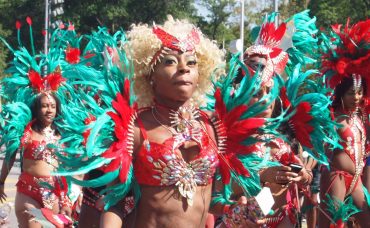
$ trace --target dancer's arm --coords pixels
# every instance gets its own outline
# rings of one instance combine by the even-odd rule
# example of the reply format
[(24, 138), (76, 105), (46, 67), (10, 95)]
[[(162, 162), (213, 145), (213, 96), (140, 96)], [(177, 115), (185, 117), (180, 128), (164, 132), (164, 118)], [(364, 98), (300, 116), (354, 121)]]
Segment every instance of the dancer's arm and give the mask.
[(6, 195), (4, 190), (5, 184), (6, 179), (10, 171), (14, 164), (16, 157), (16, 153), (14, 153), (14, 157), (13, 155), (8, 162), (5, 161), (5, 157), (4, 159), (1, 170), (0, 181), (0, 202), (5, 202), (6, 200), (7, 195)]

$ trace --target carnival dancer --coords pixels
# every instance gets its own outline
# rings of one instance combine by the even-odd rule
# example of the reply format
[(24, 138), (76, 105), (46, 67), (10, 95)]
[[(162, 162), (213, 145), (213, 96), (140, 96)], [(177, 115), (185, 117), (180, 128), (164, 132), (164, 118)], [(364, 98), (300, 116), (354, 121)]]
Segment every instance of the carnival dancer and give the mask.
[(362, 227), (367, 227), (370, 225), (369, 212), (369, 195), (365, 187), (362, 185), (361, 176), (364, 166), (364, 160), (366, 156), (366, 129), (364, 125), (364, 114), (360, 107), (363, 102), (363, 98), (368, 96), (370, 54), (369, 49), (370, 20), (361, 21), (351, 26), (348, 20), (342, 31), (342, 25), (333, 25), (330, 37), (326, 37), (323, 33), (323, 40), (322, 45), (324, 53), (322, 61), (322, 70), (327, 79), (329, 84), (334, 90), (332, 107), (335, 118), (341, 126), (337, 130), (341, 138), (342, 149), (337, 149), (332, 151), (328, 151), (331, 157), (329, 167), (322, 172), (321, 185), (321, 203), (329, 215), (328, 217), (324, 213), (320, 213), (319, 224), (320, 227), (327, 227), (330, 225), (338, 227), (343, 227), (348, 218), (354, 214), (355, 218)]
[[(254, 103), (263, 101), (266, 105), (261, 113), (256, 116), (269, 122), (275, 117), (280, 127), (280, 132), (275, 133), (259, 131), (252, 136), (254, 143), (239, 149), (243, 155), (253, 153), (263, 158), (268, 154), (279, 164), (259, 171), (261, 183), (271, 188), (275, 201), (273, 208), (275, 212), (273, 216), (269, 216), (261, 221), (272, 227), (293, 227), (296, 223), (296, 213), (299, 209), (299, 202), (297, 202), (297, 187), (294, 183), (301, 185), (307, 185), (313, 177), (302, 167), (294, 172), (289, 165), (303, 165), (293, 151), (302, 145), (306, 150), (310, 151), (311, 156), (325, 163), (325, 156), (321, 139), (335, 146), (335, 133), (332, 129), (335, 124), (330, 119), (329, 112), (324, 109), (329, 105), (330, 99), (324, 94), (328, 91), (319, 85), (315, 86), (316, 82), (306, 79), (316, 71), (300, 72), (300, 65), (294, 66), (298, 59), (303, 63), (313, 63), (312, 57), (306, 56), (307, 52), (294, 48), (287, 53), (281, 44), (291, 43), (287, 48), (294, 47), (294, 42), (283, 41), (283, 37), (287, 37), (305, 44), (305, 50), (314, 49), (317, 41), (311, 36), (316, 32), (313, 20), (308, 17), (307, 11), (294, 16), (290, 24), (297, 26), (298, 34), (293, 33), (286, 35), (292, 31), (288, 23), (284, 23), (276, 29), (272, 21), (266, 21), (260, 30), (255, 44), (247, 49), (244, 55), (245, 66), (236, 78), (236, 87), (243, 83), (249, 76), (257, 73), (261, 84), (251, 85), (259, 88), (251, 100), (249, 105), (253, 107)], [(234, 227), (236, 215), (232, 211), (225, 214), (224, 221), (227, 227)], [(304, 81), (310, 81), (311, 88), (306, 87), (307, 94), (297, 94)], [(278, 76), (285, 70), (287, 71), (288, 79), (283, 87), (282, 79)], [(289, 145), (298, 144), (295, 148)], [(289, 61), (289, 67), (285, 66)], [(280, 98), (275, 101), (279, 94)]]
[[(11, 76), (4, 78), (1, 82), (3, 104), (1, 116), (1, 140), (0, 144), (5, 146), (5, 160), (2, 167), (0, 181), (4, 183), (16, 158), (16, 153), (20, 152), (22, 171), (19, 177), (15, 202), (15, 209), (18, 222), (20, 227), (41, 227), (36, 218), (30, 215), (34, 209), (42, 209), (44, 218), (56, 225), (71, 225), (71, 220), (63, 215), (71, 216), (72, 203), (69, 197), (69, 185), (64, 177), (51, 175), (57, 169), (60, 163), (57, 151), (62, 147), (61, 138), (61, 129), (56, 126), (56, 120), (60, 118), (61, 106), (61, 99), (64, 103), (67, 95), (71, 100), (73, 96), (73, 89), (66, 81), (71, 72), (75, 74), (80, 73), (79, 69), (85, 69), (86, 65), (77, 66), (81, 56), (77, 46), (79, 39), (73, 29), (73, 25), (64, 28), (59, 28), (51, 35), (49, 54), (36, 54), (33, 42), (32, 31), (32, 20), (28, 16), (27, 21), (30, 31), (32, 51), (27, 50), (18, 39), (19, 46), (18, 50), (12, 48), (1, 38), (14, 55), (13, 61), (7, 71)], [(50, 219), (52, 213), (59, 214), (60, 220)], [(6, 196), (2, 186), (1, 191), (1, 198), (5, 200)], [(17, 21), (18, 38), (20, 33), (21, 23)]]
[[(244, 103), (252, 96), (235, 97), (227, 110), (220, 111), (211, 119), (200, 107), (223, 107), (222, 100), (227, 100), (233, 80), (226, 79), (224, 83), (226, 90), (218, 89), (213, 92), (212, 75), (216, 78), (220, 74), (213, 69), (222, 64), (222, 51), (193, 25), (185, 21), (169, 19), (163, 26), (134, 25), (127, 35), (128, 39), (124, 49), (117, 50), (118, 54), (128, 55), (134, 66), (134, 75), (130, 74), (131, 66), (118, 67), (110, 57), (102, 70), (106, 72), (106, 79), (101, 81), (85, 81), (86, 85), (99, 86), (102, 111), (95, 112), (95, 120), (82, 127), (86, 142), (83, 155), (79, 158), (66, 152), (69, 159), (58, 173), (65, 175), (85, 173), (97, 168), (104, 171), (104, 175), (98, 178), (79, 182), (79, 184), (87, 186), (100, 186), (105, 184), (109, 186), (100, 193), (104, 195), (105, 205), (101, 223), (101, 227), (121, 227), (123, 223), (139, 227), (171, 227), (175, 226), (186, 227), (204, 227), (211, 199), (213, 177), (216, 169), (223, 170), (223, 179), (227, 182), (239, 176), (247, 178), (260, 168), (259, 163), (264, 159), (256, 157), (250, 164), (252, 169), (237, 158), (233, 149), (264, 124), (263, 120), (254, 125), (254, 113), (261, 112), (260, 108), (245, 109)], [(133, 192), (137, 205), (130, 218), (122, 219), (126, 205), (123, 199), (129, 192)], [(97, 107), (96, 102), (87, 93), (80, 93), (85, 105), (80, 107), (81, 113), (91, 112), (91, 108)], [(216, 103), (207, 103), (206, 95), (215, 92)], [(71, 132), (69, 138), (78, 137), (79, 132)], [(81, 120), (89, 116), (85, 114), (77, 114)], [(64, 118), (66, 127), (71, 118)], [(243, 220), (242, 224), (249, 224), (249, 220)], [(226, 145), (230, 149), (222, 150)], [(256, 107), (264, 102), (257, 102)], [(241, 102), (235, 104), (236, 98)], [(134, 81), (133, 89), (130, 80)], [(260, 183), (257, 177), (256, 185)], [(246, 203), (241, 198), (240, 203)], [(77, 103), (73, 108), (78, 109)]]

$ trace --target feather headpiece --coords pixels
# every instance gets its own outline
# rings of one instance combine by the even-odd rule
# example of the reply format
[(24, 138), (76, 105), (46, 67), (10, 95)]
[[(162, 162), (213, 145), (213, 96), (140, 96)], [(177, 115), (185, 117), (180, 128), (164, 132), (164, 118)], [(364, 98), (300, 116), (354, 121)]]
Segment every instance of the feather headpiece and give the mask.
[(344, 28), (341, 24), (332, 25), (332, 30), (329, 36), (322, 34), (323, 41), (321, 46), (324, 52), (322, 60), (322, 71), (327, 76), (329, 85), (333, 88), (337, 86), (341, 82), (343, 78), (354, 76), (357, 81), (358, 75), (365, 79), (367, 84), (369, 85), (370, 73), (370, 19), (363, 21), (361, 21), (351, 26), (349, 18)]
[(283, 72), (286, 65), (288, 61), (288, 54), (281, 48), (279, 46), (284, 35), (286, 31), (286, 24), (282, 23), (277, 29), (273, 22), (265, 22), (262, 26), (258, 37), (254, 45), (246, 49), (245, 54), (246, 58), (256, 55), (263, 56), (266, 58), (266, 65), (263, 71), (261, 78), (263, 84), (267, 84), (272, 78), (274, 73), (280, 74)]
[(244, 52), (244, 60), (255, 55), (264, 57), (266, 60), (266, 65), (263, 70), (262, 75), (262, 81), (264, 85), (269, 82), (275, 73), (281, 75), (285, 70), (287, 74), (291, 74), (297, 64), (301, 64), (304, 68), (305, 65), (314, 63), (316, 58), (315, 54), (317, 47), (317, 41), (316, 34), (318, 30), (315, 25), (316, 18), (310, 17), (308, 9), (294, 15), (276, 28), (274, 21), (276, 16), (275, 13), (267, 16), (265, 21), (261, 28), (257, 27), (252, 30), (252, 36), (255, 37), (255, 43)]

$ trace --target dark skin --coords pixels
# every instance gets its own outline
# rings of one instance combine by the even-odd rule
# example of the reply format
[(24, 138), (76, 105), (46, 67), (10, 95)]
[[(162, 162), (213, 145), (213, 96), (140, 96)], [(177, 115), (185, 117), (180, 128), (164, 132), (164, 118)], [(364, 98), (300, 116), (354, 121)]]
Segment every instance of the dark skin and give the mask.
[[(15, 203), (15, 210), (18, 222), (20, 227), (41, 227), (41, 224), (34, 222), (29, 222), (30, 216), (25, 211), (30, 208), (41, 208), (42, 205), (31, 197), (27, 195), (17, 192)], [(53, 97), (44, 95), (41, 99), (41, 107), (39, 113), (37, 117), (42, 126), (41, 129), (51, 126), (53, 122), (56, 115), (56, 107), (57, 107), (55, 99)], [(23, 171), (37, 177), (40, 176), (50, 176), (52, 171), (57, 167), (57, 163), (50, 164), (42, 160), (23, 159), (22, 168)], [(15, 156), (11, 160), (9, 164), (3, 163), (1, 174), (1, 181), (4, 182), (13, 164), (14, 164)], [(57, 201), (54, 205), (53, 210), (54, 213), (60, 213), (67, 214), (69, 217), (71, 214), (71, 209), (66, 207), (59, 208)], [(40, 132), (33, 129), (31, 135), (32, 140), (40, 141), (45, 140), (45, 136)], [(6, 197), (3, 187), (0, 191), (0, 196), (3, 201)]]
[[(184, 198), (179, 194), (176, 186), (149, 186), (141, 185), (141, 198), (134, 212), (124, 222), (131, 227), (204, 227), (208, 212), (211, 199), (212, 183), (205, 186), (197, 186), (193, 201), (193, 205), (189, 206)], [(158, 103), (175, 110), (183, 106), (188, 106), (191, 98), (196, 88), (198, 80), (198, 67), (195, 56), (190, 52), (184, 52), (172, 51), (161, 60), (155, 67), (154, 72), (149, 76), (152, 81), (154, 94), (155, 98)], [(160, 143), (173, 136), (168, 129), (170, 125), (169, 112), (168, 108), (163, 108), (157, 107), (155, 114), (150, 110), (141, 112), (139, 118), (142, 122), (147, 133), (149, 141)], [(123, 225), (122, 216), (119, 212), (118, 206), (107, 212), (103, 213), (101, 227), (120, 227)], [(175, 151), (188, 163), (196, 157), (199, 153), (200, 149), (196, 142), (192, 141), (188, 141)], [(137, 124), (134, 129), (134, 158), (139, 152), (144, 140)], [(205, 125), (201, 120), (200, 123), (206, 130), (213, 142), (215, 141), (214, 131)]]
[[(286, 204), (286, 194), (290, 183), (302, 183), (307, 181), (308, 175), (304, 168), (298, 174), (291, 171), (291, 168), (287, 166), (276, 166), (274, 167), (270, 167), (261, 171), (260, 176), (261, 182), (270, 188), (274, 198), (275, 202), (273, 209), (275, 210)], [(249, 57), (244, 61), (250, 71), (249, 73), (253, 75), (258, 69), (262, 72), (266, 63), (266, 57), (259, 55), (254, 55)], [(261, 101), (263, 97), (269, 94), (271, 87), (267, 86), (263, 86), (251, 99), (249, 106)], [(236, 203), (230, 208), (232, 208), (240, 204), (240, 198), (245, 194), (242, 188), (234, 182), (233, 184), (234, 194), (232, 198)], [(272, 102), (262, 113), (259, 113), (257, 117), (264, 118), (271, 118), (276, 102)], [(221, 216), (223, 205), (217, 203), (212, 209), (212, 212)], [(242, 225), (246, 227), (253, 227), (258, 226), (257, 224), (264, 224), (266, 220), (262, 219), (263, 220), (258, 220), (256, 224), (249, 221)], [(279, 149), (273, 144), (269, 144), (265, 147), (269, 147), (271, 154), (279, 153)], [(279, 225), (279, 227), (291, 227), (292, 225), (288, 219), (284, 219)], [(216, 190), (220, 191), (222, 188), (222, 184), (217, 183)]]
[[(320, 197), (324, 199), (326, 198), (325, 194), (327, 193), (343, 202), (347, 193), (344, 177), (340, 175), (336, 176), (335, 170), (327, 171), (322, 172), (321, 181)], [(363, 90), (354, 91), (353, 86), (343, 95), (343, 108), (342, 107), (335, 110), (335, 115), (338, 119), (338, 122), (343, 126), (338, 131), (342, 131), (352, 125), (352, 119), (348, 116), (343, 116), (344, 112), (343, 109), (348, 110), (354, 110), (361, 102), (363, 95)], [(369, 211), (362, 188), (361, 177), (359, 183), (350, 194), (353, 198), (354, 205), (363, 211), (354, 215), (356, 219), (362, 227), (369, 227), (370, 225)], [(331, 163), (332, 170), (333, 169), (347, 172), (352, 175), (355, 174), (356, 166), (347, 153), (343, 150), (338, 149), (334, 151)], [(319, 227), (325, 227), (329, 226), (330, 221), (323, 213), (319, 213)], [(361, 138), (360, 129), (356, 128), (357, 138)], [(320, 206), (324, 209), (326, 209), (326, 205), (322, 203)], [(362, 153), (359, 153), (359, 160), (362, 160)], [(361, 141), (360, 140), (357, 145), (361, 149)], [(333, 184), (330, 188), (329, 184)]]

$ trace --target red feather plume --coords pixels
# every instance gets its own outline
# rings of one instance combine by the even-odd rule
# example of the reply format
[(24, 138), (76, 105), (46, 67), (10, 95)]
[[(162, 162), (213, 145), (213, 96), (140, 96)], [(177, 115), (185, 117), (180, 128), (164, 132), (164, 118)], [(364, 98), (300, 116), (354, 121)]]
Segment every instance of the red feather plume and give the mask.
[(129, 137), (128, 130), (131, 123), (132, 117), (135, 114), (137, 106), (134, 104), (130, 107), (130, 82), (127, 80), (125, 80), (124, 85), (123, 94), (117, 93), (116, 100), (112, 101), (112, 105), (115, 111), (110, 112), (106, 113), (111, 117), (115, 124), (114, 131), (116, 136), (118, 140), (111, 145), (109, 149), (102, 154), (103, 158), (112, 159), (112, 161), (108, 164), (100, 169), (105, 172), (110, 172), (120, 168), (119, 178), (121, 182), (125, 182), (127, 180), (128, 174), (132, 161), (132, 156), (128, 150), (128, 144)]
[(296, 108), (296, 113), (291, 117), (290, 122), (293, 128), (297, 139), (302, 145), (307, 147), (309, 148), (313, 148), (313, 146), (310, 139), (310, 133), (315, 129), (308, 123), (312, 120), (312, 116), (309, 113), (311, 109), (311, 106), (309, 102), (301, 102)]
[(222, 133), (226, 138), (226, 147), (224, 152), (219, 155), (220, 165), (220, 171), (222, 178), (223, 183), (228, 184), (230, 181), (231, 173), (233, 170), (236, 174), (241, 175), (248, 177), (250, 175), (248, 171), (244, 166), (240, 160), (238, 159), (237, 155), (246, 154), (247, 146), (243, 145), (242, 146), (242, 142), (251, 135), (256, 133), (259, 128), (265, 124), (265, 120), (261, 118), (256, 118), (240, 119), (244, 112), (245, 113), (248, 108), (248, 105), (240, 105), (228, 111), (224, 102), (223, 102), (220, 88), (217, 88), (214, 95), (216, 101), (215, 106), (215, 112), (220, 122), (220, 128), (222, 128)]
[(16, 28), (18, 31), (21, 27), (21, 22), (17, 20), (16, 23)]
[(32, 24), (32, 20), (28, 15), (26, 18), (26, 22), (29, 23), (27, 24), (31, 26)]
[(31, 69), (28, 73), (29, 80), (31, 84), (31, 86), (37, 90), (39, 92), (41, 92), (44, 88), (43, 79), (41, 77), (39, 73)]
[(350, 23), (349, 18), (345, 26), (338, 24), (332, 25), (332, 29), (338, 36), (340, 40), (340, 43), (335, 50), (338, 57), (334, 57), (329, 54), (323, 56), (323, 71), (332, 70), (337, 73), (330, 79), (329, 84), (333, 88), (340, 83), (343, 78), (356, 74), (361, 75), (367, 82), (369, 85), (370, 75), (370, 70), (368, 66), (370, 65), (370, 50), (369, 46), (370, 40), (370, 19), (363, 21), (361, 21), (351, 26)]
[(63, 79), (59, 66), (55, 71), (47, 75), (46, 77), (42, 78), (40, 74), (32, 69), (29, 70), (28, 75), (31, 86), (33, 88), (37, 90), (37, 92), (41, 92), (49, 90), (56, 91), (61, 84), (61, 83), (65, 81), (65, 77)]
[(56, 91), (61, 84), (62, 82), (66, 81), (66, 79), (62, 77), (62, 75), (60, 71), (58, 70), (59, 71), (55, 71), (50, 74), (47, 75), (44, 80), (46, 81), (48, 86), (49, 86), (52, 91)]
[(66, 50), (66, 61), (71, 64), (74, 64), (79, 63), (80, 59), (80, 56), (81, 52), (79, 48), (75, 48), (68, 46)]

